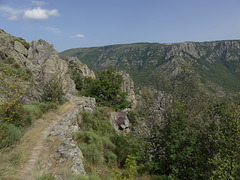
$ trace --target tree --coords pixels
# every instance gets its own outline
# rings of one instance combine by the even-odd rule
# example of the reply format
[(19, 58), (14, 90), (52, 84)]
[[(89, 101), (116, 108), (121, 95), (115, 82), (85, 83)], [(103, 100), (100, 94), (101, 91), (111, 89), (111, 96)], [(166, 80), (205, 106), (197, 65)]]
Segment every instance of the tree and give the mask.
[(126, 99), (127, 93), (121, 91), (121, 86), (123, 82), (123, 79), (121, 75), (116, 72), (112, 67), (111, 67), (106, 70), (107, 71), (98, 72), (98, 77), (91, 86), (90, 92), (90, 96), (94, 97), (98, 103), (105, 106), (112, 107), (116, 110), (120, 110), (130, 106), (130, 104)]

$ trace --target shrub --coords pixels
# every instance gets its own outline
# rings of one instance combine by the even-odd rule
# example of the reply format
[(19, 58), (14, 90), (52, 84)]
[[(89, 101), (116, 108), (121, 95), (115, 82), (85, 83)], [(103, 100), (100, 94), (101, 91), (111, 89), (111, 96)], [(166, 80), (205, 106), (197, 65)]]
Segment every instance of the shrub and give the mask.
[(0, 123), (0, 148), (2, 148), (7, 147), (11, 145), (20, 139), (22, 134), (20, 129), (17, 127), (11, 124), (5, 123)]
[(60, 104), (64, 104), (64, 103), (69, 101), (69, 99), (65, 96), (61, 96), (59, 102)]
[(112, 151), (108, 151), (106, 152), (105, 153), (105, 159), (107, 163), (111, 164), (116, 162), (117, 158), (117, 157)]
[[(42, 116), (43, 112), (41, 111), (40, 107), (39, 107), (35, 105), (27, 104), (29, 105), (25, 105), (23, 106), (24, 112), (24, 118), (25, 122), (28, 122), (30, 123), (30, 124), (35, 120), (40, 118)], [(32, 120), (30, 122), (29, 122), (29, 118)]]
[(102, 162), (101, 157), (101, 153), (98, 149), (97, 145), (95, 144), (91, 144), (81, 143), (79, 146), (79, 147), (82, 151), (84, 155), (84, 157), (91, 161), (93, 163), (94, 163), (98, 164)]
[(13, 57), (8, 56), (4, 61), (4, 63), (11, 64), (15, 63), (16, 62)]
[(16, 69), (20, 69), (22, 67), (16, 62), (12, 64), (12, 67)]
[(109, 163), (115, 163), (117, 158), (113, 151), (116, 147), (112, 141), (111, 139), (115, 134), (116, 136), (114, 129), (107, 118), (103, 116), (101, 112), (97, 110), (93, 114), (87, 113), (89, 112), (84, 112), (82, 115), (82, 122), (80, 125), (83, 131), (77, 132), (73, 134), (73, 138), (78, 141), (79, 146), (83, 152), (84, 157), (85, 157), (93, 163), (97, 163), (96, 162), (100, 164), (104, 162)]
[(48, 82), (43, 85), (43, 90), (44, 92), (42, 97), (42, 101), (49, 102), (56, 102), (60, 103), (61, 101), (61, 99), (64, 93), (63, 90), (62, 84), (60, 80), (55, 76), (53, 76)]
[(95, 98), (98, 103), (104, 106), (112, 107), (113, 108), (118, 111), (126, 108), (130, 106), (132, 104), (126, 100), (127, 93), (121, 91), (121, 87), (123, 82), (123, 76), (119, 74), (111, 67), (106, 70), (107, 71), (98, 72), (98, 76), (97, 79), (88, 78), (84, 78), (83, 80), (79, 77), (76, 82), (79, 87), (80, 90), (81, 88), (81, 94), (85, 96), (90, 96)]

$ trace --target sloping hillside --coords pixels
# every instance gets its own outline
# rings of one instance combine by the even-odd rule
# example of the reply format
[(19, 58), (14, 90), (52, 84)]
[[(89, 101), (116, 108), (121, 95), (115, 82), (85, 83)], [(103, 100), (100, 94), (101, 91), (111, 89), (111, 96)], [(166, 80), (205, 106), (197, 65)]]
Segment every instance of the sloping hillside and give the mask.
[(238, 40), (234, 40), (230, 41), (198, 42), (189, 42), (170, 44), (159, 44), (145, 43), (121, 45), (116, 45), (100, 47), (70, 49), (59, 54), (63, 56), (77, 56), (82, 62), (87, 64), (91, 68), (95, 70), (104, 69), (110, 66), (112, 66), (118, 69), (125, 70), (131, 75), (135, 83), (136, 87), (140, 87), (143, 85), (154, 85), (154, 81), (159, 78), (166, 75), (168, 78), (173, 79), (177, 77), (179, 73), (188, 70), (202, 84), (214, 93), (222, 91), (226, 93), (237, 93), (240, 89), (240, 41)]

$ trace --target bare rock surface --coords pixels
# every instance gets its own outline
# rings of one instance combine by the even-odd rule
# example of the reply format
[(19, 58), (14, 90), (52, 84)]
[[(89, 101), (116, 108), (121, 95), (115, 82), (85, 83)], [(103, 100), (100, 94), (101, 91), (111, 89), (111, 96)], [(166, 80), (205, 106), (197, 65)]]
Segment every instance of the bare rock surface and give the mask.
[(24, 40), (20, 38), (17, 38), (7, 33), (0, 29), (0, 61), (8, 57), (12, 57), (15, 61), (21, 65), (21, 67), (25, 67), (30, 69), (33, 75), (34, 81), (34, 85), (28, 95), (28, 100), (40, 100), (42, 96), (43, 92), (43, 85), (47, 82), (52, 78), (57, 78), (61, 81), (63, 86), (63, 90), (66, 95), (68, 94), (75, 95), (77, 94), (77, 90), (75, 89), (75, 85), (74, 81), (70, 78), (69, 71), (70, 71), (69, 66), (74, 66), (78, 70), (82, 72), (83, 77), (90, 77), (95, 78), (94, 72), (89, 69), (87, 65), (83, 64), (78, 60), (73, 59), (68, 62), (60, 58), (57, 51), (55, 50), (53, 46), (44, 40), (41, 39), (36, 41), (32, 41), (29, 45), (30, 47), (27, 49), (22, 42), (18, 39)]
[(95, 79), (96, 77), (95, 78), (95, 73), (91, 70), (90, 70), (86, 64), (81, 63), (79, 59), (75, 57), (69, 57), (67, 58), (67, 62), (68, 64), (70, 69), (77, 71), (79, 73), (84, 77), (92, 77), (90, 78)]
[(109, 119), (116, 132), (119, 134), (123, 133), (125, 134), (130, 132), (130, 124), (127, 114), (127, 112), (123, 110), (122, 112), (111, 112), (110, 117)]

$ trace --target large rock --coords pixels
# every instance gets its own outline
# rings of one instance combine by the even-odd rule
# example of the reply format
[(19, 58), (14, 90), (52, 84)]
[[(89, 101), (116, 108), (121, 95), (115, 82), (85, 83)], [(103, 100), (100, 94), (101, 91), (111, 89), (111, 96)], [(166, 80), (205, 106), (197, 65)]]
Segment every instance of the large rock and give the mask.
[(28, 51), (27, 50), (22, 43), (18, 41), (14, 41), (14, 49), (18, 52), (24, 55), (25, 56), (27, 56), (28, 55)]
[(93, 79), (97, 78), (95, 77), (95, 73), (91, 70), (90, 70), (86, 64), (81, 63), (79, 59), (75, 57), (69, 57), (68, 56), (67, 61), (69, 65), (69, 68), (72, 70), (74, 70), (81, 74), (84, 77), (91, 77)]
[(15, 61), (23, 67), (29, 68), (32, 72), (34, 80), (34, 85), (28, 95), (28, 100), (40, 100), (42, 96), (43, 92), (43, 85), (47, 82), (54, 77), (58, 78), (62, 82), (63, 90), (66, 95), (69, 94), (75, 95), (77, 92), (74, 81), (71, 79), (69, 73), (68, 75), (69, 70), (67, 62), (59, 58), (57, 51), (50, 44), (43, 40), (33, 41), (29, 49), (28, 50), (24, 47), (22, 43), (18, 41), (17, 42), (15, 37), (1, 30), (0, 33), (0, 45), (1, 59), (8, 57), (13, 57)]
[(32, 90), (30, 94), (31, 97), (39, 99), (43, 93), (42, 90), (41, 86), (52, 78), (56, 76), (62, 82), (63, 88), (65, 94), (75, 94), (77, 93), (74, 82), (70, 77), (69, 73), (68, 75), (68, 71), (69, 71), (67, 62), (59, 58), (57, 51), (53, 48), (53, 45), (51, 45), (45, 41), (43, 40), (39, 40), (37, 41), (33, 41), (31, 46), (28, 51), (28, 57), (29, 61), (26, 63), (26, 67), (30, 68), (30, 69), (33, 73), (34, 78), (35, 82), (35, 86)]
[(135, 107), (136, 105), (136, 99), (134, 89), (134, 83), (131, 77), (130, 76), (130, 75), (123, 71), (119, 71), (118, 73), (122, 75), (123, 79), (123, 83), (121, 89), (123, 92), (127, 92), (128, 94), (126, 98), (127, 101), (132, 102), (132, 106)]

